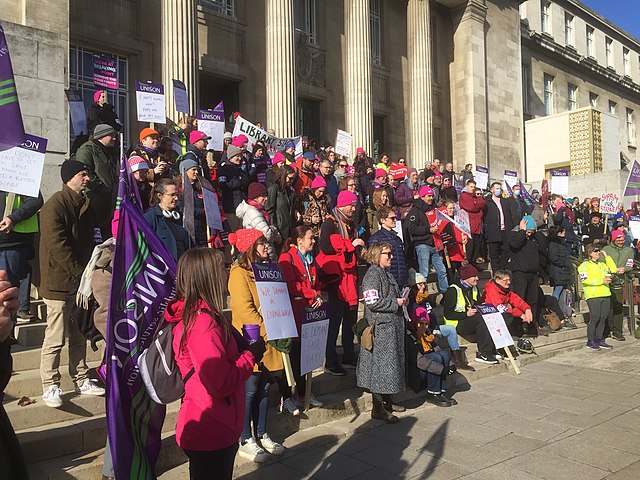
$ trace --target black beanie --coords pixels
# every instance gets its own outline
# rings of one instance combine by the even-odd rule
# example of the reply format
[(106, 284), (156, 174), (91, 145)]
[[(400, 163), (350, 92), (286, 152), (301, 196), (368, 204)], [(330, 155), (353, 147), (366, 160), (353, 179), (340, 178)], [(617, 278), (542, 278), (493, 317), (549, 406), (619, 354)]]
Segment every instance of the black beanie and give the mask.
[(82, 171), (85, 170), (89, 171), (90, 170), (89, 166), (83, 163), (76, 160), (67, 160), (62, 163), (61, 169), (61, 176), (62, 180), (65, 184), (77, 174)]

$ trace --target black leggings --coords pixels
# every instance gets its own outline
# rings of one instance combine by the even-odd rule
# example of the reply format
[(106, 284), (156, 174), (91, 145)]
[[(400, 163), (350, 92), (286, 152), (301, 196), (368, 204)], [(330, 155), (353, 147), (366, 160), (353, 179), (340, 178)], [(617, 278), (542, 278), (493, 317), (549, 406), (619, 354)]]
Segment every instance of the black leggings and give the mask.
[(190, 480), (209, 480), (212, 478), (219, 480), (232, 480), (235, 456), (239, 446), (237, 441), (230, 446), (221, 450), (209, 451), (203, 451), (183, 450), (189, 459), (189, 466)]

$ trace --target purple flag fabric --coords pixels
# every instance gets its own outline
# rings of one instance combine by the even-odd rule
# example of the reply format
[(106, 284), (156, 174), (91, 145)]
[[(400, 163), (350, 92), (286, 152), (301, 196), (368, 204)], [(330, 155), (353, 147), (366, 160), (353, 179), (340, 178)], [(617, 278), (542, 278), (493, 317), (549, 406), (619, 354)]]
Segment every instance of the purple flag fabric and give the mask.
[(630, 170), (623, 196), (631, 196), (640, 195), (640, 163), (636, 160), (634, 160), (632, 167)]
[(8, 47), (2, 26), (0, 23), (0, 119), (2, 119), (2, 128), (0, 128), (0, 152), (23, 144), (26, 138), (22, 117), (17, 94), (14, 76)]
[(119, 210), (120, 203), (124, 198), (128, 199), (142, 212), (142, 203), (138, 186), (132, 174), (131, 169), (125, 155), (122, 153), (120, 164), (118, 189), (116, 203), (116, 210)]
[(156, 478), (155, 465), (160, 451), (162, 426), (165, 418), (165, 406), (155, 403), (148, 395), (138, 371), (138, 357), (152, 342), (157, 326), (163, 319), (166, 306), (175, 294), (176, 265), (172, 255), (146, 221), (138, 207), (125, 197), (120, 201), (118, 231), (112, 267), (112, 281), (107, 331), (107, 429), (116, 478), (131, 480), (151, 480)]
[(522, 181), (519, 181), (519, 185), (521, 190), (521, 195), (522, 197), (529, 209), (529, 214), (532, 213), (535, 206), (537, 202), (535, 200), (526, 189)]

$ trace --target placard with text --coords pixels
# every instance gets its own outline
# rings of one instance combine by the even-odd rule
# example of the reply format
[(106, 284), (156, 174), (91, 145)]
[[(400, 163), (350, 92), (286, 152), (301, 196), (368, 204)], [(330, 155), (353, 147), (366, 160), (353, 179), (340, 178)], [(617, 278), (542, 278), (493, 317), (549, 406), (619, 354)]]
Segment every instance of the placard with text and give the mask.
[(256, 286), (261, 308), (261, 313), (265, 326), (268, 340), (275, 340), (285, 338), (297, 338), (298, 334), (294, 316), (287, 285), (279, 265), (272, 263), (253, 263), (252, 265)]

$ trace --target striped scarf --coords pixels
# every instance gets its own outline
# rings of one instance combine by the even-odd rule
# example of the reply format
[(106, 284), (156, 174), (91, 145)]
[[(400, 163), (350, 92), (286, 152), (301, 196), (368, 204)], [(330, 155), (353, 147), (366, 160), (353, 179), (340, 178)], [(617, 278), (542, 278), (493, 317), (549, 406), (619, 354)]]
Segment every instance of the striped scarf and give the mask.
[[(333, 215), (337, 222), (341, 237), (345, 239), (352, 239), (350, 235), (350, 231), (354, 231), (355, 229), (353, 224), (353, 220), (344, 215), (337, 207), (333, 209)], [(356, 231), (353, 238), (358, 238), (358, 232)]]

